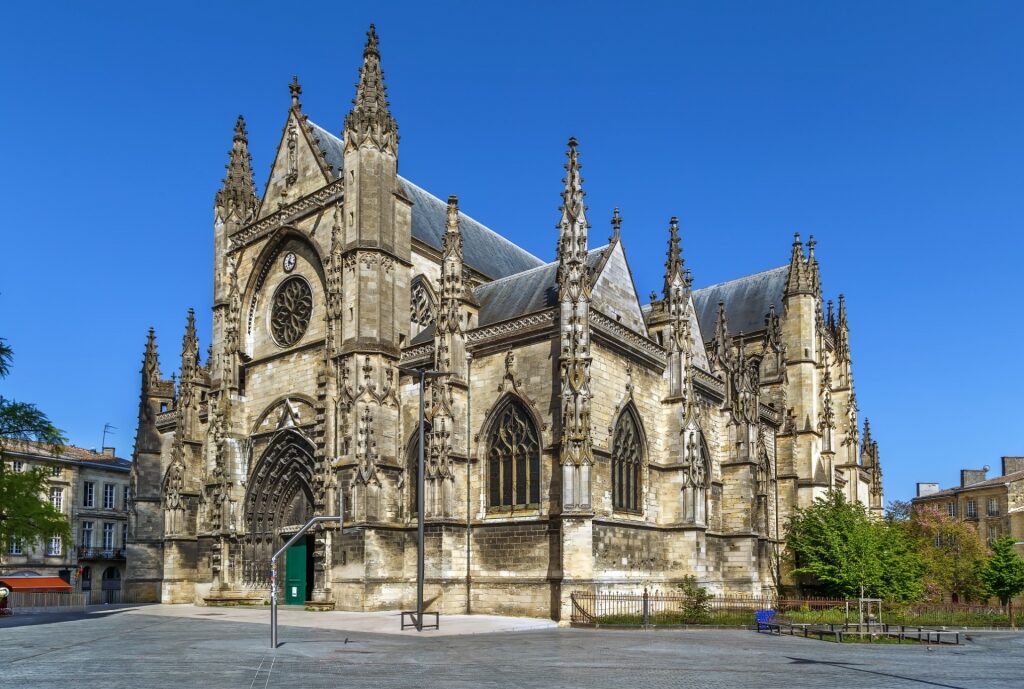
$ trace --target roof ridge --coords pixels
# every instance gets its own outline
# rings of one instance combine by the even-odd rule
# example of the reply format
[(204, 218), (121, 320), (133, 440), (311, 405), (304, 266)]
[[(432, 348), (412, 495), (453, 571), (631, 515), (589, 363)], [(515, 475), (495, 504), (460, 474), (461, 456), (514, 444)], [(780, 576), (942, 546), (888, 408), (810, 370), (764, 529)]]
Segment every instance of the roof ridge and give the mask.
[(778, 271), (783, 270), (788, 270), (789, 265), (784, 265), (752, 273), (735, 278), (718, 282), (713, 284), (698, 288), (693, 290), (693, 292), (698, 292), (713, 289), (728, 284)]
[[(508, 275), (479, 285), (474, 289), (481, 289), (493, 285), (534, 272), (557, 265), (558, 261), (556, 260), (519, 272)], [(610, 243), (592, 249), (588, 249), (587, 256), (600, 251), (605, 251), (610, 247)]]
[[(470, 220), (484, 230), (492, 234), (503, 241), (515, 247), (520, 251), (529, 256), (539, 261), (544, 261), (506, 237), (460, 209), (459, 214)], [(401, 175), (397, 175), (398, 179), (404, 183), (412, 186), (424, 194), (434, 199), (441, 204), (446, 204), (446, 202), (424, 188)]]

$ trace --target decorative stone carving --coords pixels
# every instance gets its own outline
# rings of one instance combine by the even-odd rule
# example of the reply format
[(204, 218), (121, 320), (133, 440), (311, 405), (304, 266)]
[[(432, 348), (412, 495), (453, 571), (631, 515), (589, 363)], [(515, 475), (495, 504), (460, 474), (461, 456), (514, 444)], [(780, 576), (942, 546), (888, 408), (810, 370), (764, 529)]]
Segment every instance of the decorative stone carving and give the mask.
[(272, 300), (271, 315), (271, 332), (276, 342), (284, 348), (297, 343), (308, 327), (313, 308), (312, 293), (308, 282), (300, 276), (293, 276), (284, 281), (277, 289)]

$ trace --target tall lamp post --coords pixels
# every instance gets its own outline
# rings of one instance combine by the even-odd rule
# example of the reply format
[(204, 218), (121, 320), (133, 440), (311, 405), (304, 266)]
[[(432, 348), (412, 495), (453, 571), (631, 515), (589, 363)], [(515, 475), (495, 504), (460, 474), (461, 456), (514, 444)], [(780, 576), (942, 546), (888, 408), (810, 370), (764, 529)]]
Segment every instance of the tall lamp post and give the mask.
[(417, 376), (419, 380), (419, 429), (417, 485), (417, 603), (415, 613), (415, 626), (418, 632), (423, 630), (423, 605), (425, 570), (424, 558), (425, 542), (424, 524), (425, 460), (425, 379), (450, 375), (450, 372), (400, 367), (399, 372)]

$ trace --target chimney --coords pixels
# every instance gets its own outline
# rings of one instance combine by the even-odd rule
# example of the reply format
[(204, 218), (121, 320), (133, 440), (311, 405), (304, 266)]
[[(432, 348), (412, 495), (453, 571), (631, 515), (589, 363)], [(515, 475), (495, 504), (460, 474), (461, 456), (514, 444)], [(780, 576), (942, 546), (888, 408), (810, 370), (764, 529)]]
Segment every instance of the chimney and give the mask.
[(919, 482), (916, 484), (917, 488), (917, 493), (916, 497), (921, 498), (939, 492), (940, 488), (939, 483), (923, 483)]
[(115, 447), (108, 447), (106, 446), (102, 448), (102, 455), (107, 457), (114, 458), (115, 456)]
[(978, 483), (986, 480), (987, 470), (988, 472), (990, 466), (986, 465), (981, 469), (962, 469), (960, 486), (964, 487)]
[(1002, 456), (1002, 475), (1006, 475), (1015, 472), (1024, 471), (1024, 456)]

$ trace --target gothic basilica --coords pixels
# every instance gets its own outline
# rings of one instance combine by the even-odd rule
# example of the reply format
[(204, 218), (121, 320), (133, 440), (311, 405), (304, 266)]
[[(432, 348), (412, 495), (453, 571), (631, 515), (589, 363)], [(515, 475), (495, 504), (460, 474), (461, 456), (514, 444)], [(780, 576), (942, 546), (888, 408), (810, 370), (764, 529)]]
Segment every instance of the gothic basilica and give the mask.
[[(304, 113), (297, 80), (268, 182), (260, 195), (254, 183), (244, 120), (237, 120), (224, 183), (215, 196), (212, 342), (204, 362), (191, 311), (185, 325), (179, 371), (165, 378), (152, 330), (146, 343), (133, 467), (127, 590), (139, 600), (210, 604), (268, 599), (271, 555), (312, 516), (344, 513), (345, 533), (329, 522), (286, 553), (284, 602), (347, 610), (409, 609), (416, 595), (418, 485), (424, 492), (426, 595), (432, 611), (509, 613), (567, 619), (572, 591), (635, 591), (646, 586), (670, 588), (689, 574), (714, 593), (763, 594), (780, 586), (780, 538), (791, 513), (833, 488), (880, 514), (882, 493), (878, 447), (857, 418), (845, 300), (824, 302), (814, 241), (795, 239), (784, 265), (697, 290), (682, 257), (678, 221), (667, 220), (664, 289), (645, 303), (636, 293), (616, 210), (607, 245), (591, 247), (577, 141), (568, 141), (555, 260), (546, 263), (462, 212), (455, 196), (442, 200), (398, 174), (399, 129), (389, 110), (377, 34), (370, 27), (353, 104), (337, 136)], [(426, 380), (424, 475), (418, 476), (420, 380), (412, 368), (442, 372)]]

